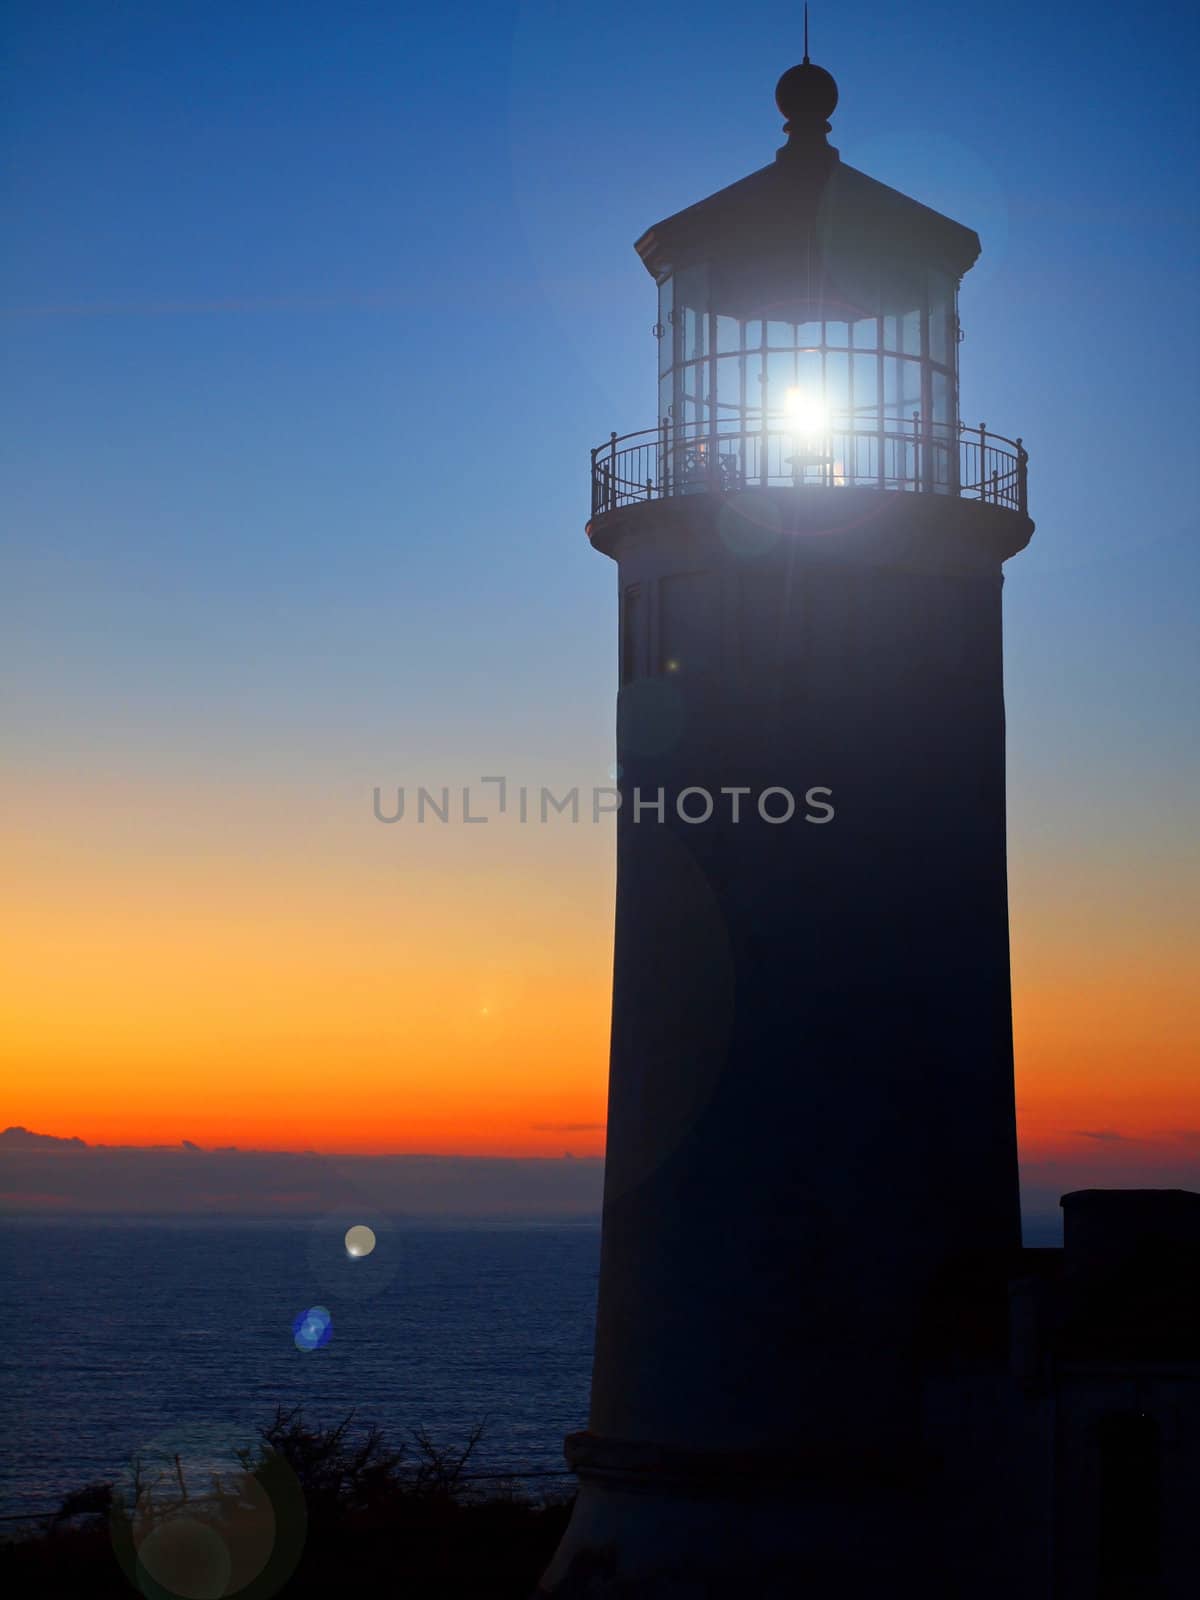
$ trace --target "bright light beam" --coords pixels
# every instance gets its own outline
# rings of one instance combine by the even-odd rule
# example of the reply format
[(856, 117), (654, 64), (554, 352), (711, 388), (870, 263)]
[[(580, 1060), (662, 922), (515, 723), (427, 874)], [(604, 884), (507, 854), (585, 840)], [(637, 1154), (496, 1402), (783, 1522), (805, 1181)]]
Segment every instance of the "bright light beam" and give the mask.
[(799, 437), (813, 438), (827, 432), (827, 416), (826, 409), (819, 399), (809, 392), (798, 387), (790, 387), (785, 391), (784, 409), (789, 429)]

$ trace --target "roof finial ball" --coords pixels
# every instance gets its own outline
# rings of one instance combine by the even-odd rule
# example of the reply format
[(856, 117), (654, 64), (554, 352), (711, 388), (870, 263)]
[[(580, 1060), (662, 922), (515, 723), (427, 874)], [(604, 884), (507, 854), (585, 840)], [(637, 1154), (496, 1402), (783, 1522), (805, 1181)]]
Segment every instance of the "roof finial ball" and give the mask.
[(776, 87), (776, 103), (780, 111), (787, 119), (784, 128), (793, 141), (811, 139), (822, 142), (821, 135), (830, 131), (829, 117), (838, 103), (837, 83), (829, 72), (811, 63), (807, 54), (802, 63), (790, 68), (781, 76)]

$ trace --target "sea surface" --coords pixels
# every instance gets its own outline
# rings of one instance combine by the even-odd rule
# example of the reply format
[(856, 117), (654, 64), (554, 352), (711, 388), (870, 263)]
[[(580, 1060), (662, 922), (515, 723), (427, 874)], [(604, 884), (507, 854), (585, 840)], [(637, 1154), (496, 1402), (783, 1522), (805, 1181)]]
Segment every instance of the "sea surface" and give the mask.
[[(599, 1223), (406, 1223), (363, 1217), (376, 1231), (376, 1249), (356, 1260), (344, 1248), (351, 1216), (311, 1220), (7, 1218), (0, 1221), (0, 1283), (4, 1297), (0, 1356), (0, 1516), (53, 1511), (66, 1493), (94, 1480), (118, 1478), (133, 1456), (197, 1427), (243, 1433), (271, 1420), (277, 1406), (303, 1405), (306, 1420), (323, 1426), (356, 1412), (356, 1424), (376, 1424), (397, 1444), (423, 1426), (442, 1446), (461, 1447), (476, 1421), (485, 1429), (466, 1470), (477, 1473), (562, 1470), (562, 1436), (586, 1424), (599, 1253)], [(323, 1349), (297, 1348), (294, 1320), (315, 1305), (330, 1312), (333, 1333)], [(565, 1478), (528, 1481), (525, 1488), (570, 1487)]]

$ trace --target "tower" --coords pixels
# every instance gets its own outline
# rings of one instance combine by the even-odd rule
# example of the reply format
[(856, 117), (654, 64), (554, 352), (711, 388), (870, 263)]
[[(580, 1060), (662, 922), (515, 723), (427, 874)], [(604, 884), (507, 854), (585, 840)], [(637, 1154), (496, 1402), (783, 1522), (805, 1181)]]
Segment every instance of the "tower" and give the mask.
[(1002, 563), (1030, 540), (1023, 445), (959, 423), (957, 286), (980, 252), (975, 233), (844, 164), (826, 139), (838, 87), (806, 57), (776, 88), (789, 140), (769, 166), (651, 227), (635, 246), (658, 287), (659, 424), (593, 451), (591, 544), (616, 564), (619, 592), (618, 869), (607, 1163), (590, 1427), (566, 1442), (581, 1487), (573, 1519), (539, 1592), (557, 1597), (764, 1596), (877, 1594), (924, 1565), (919, 1364), (923, 1322), (935, 1283), (965, 1257), (1020, 1246), (1007, 917), (1001, 615)]

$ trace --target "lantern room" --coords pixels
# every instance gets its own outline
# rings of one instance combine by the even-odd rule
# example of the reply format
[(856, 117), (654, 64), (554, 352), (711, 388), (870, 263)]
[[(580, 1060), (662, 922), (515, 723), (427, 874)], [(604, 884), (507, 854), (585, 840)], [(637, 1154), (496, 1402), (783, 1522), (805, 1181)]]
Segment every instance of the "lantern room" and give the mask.
[(595, 452), (593, 514), (653, 496), (812, 484), (973, 495), (1024, 511), (1025, 457), (1021, 442), (959, 424), (957, 371), (959, 282), (980, 253), (975, 232), (841, 162), (827, 138), (838, 92), (832, 76), (806, 59), (781, 77), (775, 96), (789, 137), (773, 164), (652, 226), (637, 242), (638, 254), (657, 284), (658, 418), (656, 429), (611, 440)]

